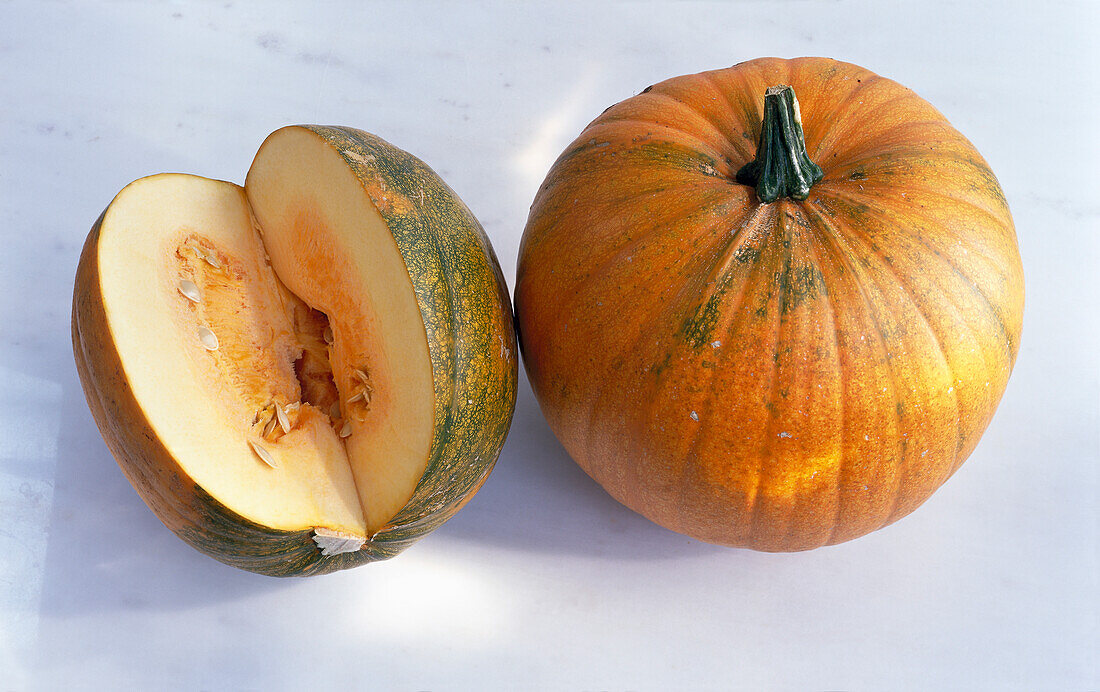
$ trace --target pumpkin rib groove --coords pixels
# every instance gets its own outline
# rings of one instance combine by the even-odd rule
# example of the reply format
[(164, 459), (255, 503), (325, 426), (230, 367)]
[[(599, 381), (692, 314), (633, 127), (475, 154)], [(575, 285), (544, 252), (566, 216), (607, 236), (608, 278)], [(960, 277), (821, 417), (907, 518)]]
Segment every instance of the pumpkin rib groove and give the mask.
[[(849, 455), (845, 453), (846, 424), (847, 420), (844, 409), (847, 388), (844, 362), (840, 351), (838, 318), (836, 306), (826, 285), (823, 295), (828, 310), (822, 310), (829, 315), (830, 319), (836, 377), (839, 388), (837, 396), (839, 453), (834, 485), (835, 503), (834, 518), (823, 545), (831, 545), (840, 525), (843, 509), (841, 490), (846, 470), (850, 463)], [(822, 232), (811, 224), (810, 229), (808, 247), (810, 259), (814, 266), (820, 266), (822, 260), (814, 250), (813, 240), (824, 245), (826, 241), (820, 237)]]
[[(635, 351), (644, 338), (654, 333), (653, 324), (659, 324), (663, 314), (669, 312), (677, 313), (684, 312), (683, 302), (669, 300), (667, 308), (656, 316), (656, 320), (648, 323), (638, 332), (638, 336), (632, 341), (627, 351)], [(758, 270), (758, 266), (754, 265), (750, 268), (750, 272), (744, 277), (741, 289), (736, 296), (737, 306), (750, 291), (748, 287), (755, 278), (752, 273)], [(684, 480), (692, 469), (685, 463), (681, 468), (680, 487), (682, 492), (687, 492), (691, 485)], [(655, 395), (664, 387), (675, 385), (675, 380), (665, 380), (659, 377), (653, 386)], [(684, 513), (690, 509), (690, 503), (679, 505), (678, 522), (683, 525)], [(635, 467), (634, 472), (640, 475), (645, 469)], [(743, 242), (747, 235), (742, 232), (738, 242)], [(697, 432), (702, 429), (702, 420), (696, 428)], [(726, 314), (736, 315), (736, 311), (727, 311)], [(600, 387), (601, 393), (600, 398), (602, 401), (604, 387)], [(672, 342), (687, 345), (686, 341)], [(651, 415), (656, 415), (658, 411), (654, 411)], [(687, 497), (681, 494), (681, 499)]]
[[(732, 147), (732, 139), (728, 133), (705, 112), (694, 106), (662, 90), (655, 89), (645, 96), (663, 99), (677, 104), (678, 108), (689, 113), (706, 122), (717, 136), (720, 144), (727, 144)], [(694, 138), (700, 138), (698, 134), (693, 133), (681, 127), (675, 127), (676, 130)]]
[[(620, 261), (624, 253), (632, 253), (647, 242), (652, 242), (655, 236), (663, 231), (668, 232), (670, 227), (663, 225), (651, 231), (640, 233), (636, 239), (631, 241), (593, 269), (582, 272), (589, 276), (598, 276)], [(558, 324), (562, 321), (557, 316), (574, 310), (578, 301), (585, 298), (581, 291), (574, 291), (567, 300), (563, 301), (554, 317), (553, 324)], [(640, 329), (639, 334), (624, 351), (628, 353), (630, 349), (635, 348), (648, 333), (652, 333), (652, 324), (657, 322), (664, 312), (658, 312), (651, 323), (647, 323), (650, 329)], [(602, 396), (602, 392), (596, 392), (593, 401), (589, 420), (594, 422), (591, 416)], [(715, 216), (714, 222), (709, 228), (716, 227), (727, 215)], [(709, 200), (705, 200), (695, 207), (700, 209), (708, 205)], [(584, 439), (591, 439), (591, 429), (584, 433)]]
[[(703, 72), (699, 75), (719, 97), (716, 101), (725, 105), (732, 117), (730, 123), (742, 125), (746, 122), (743, 115), (739, 115), (734, 108), (727, 94), (720, 86), (711, 72)], [(754, 159), (755, 151), (751, 142), (745, 140), (731, 130), (726, 136), (727, 141), (739, 156), (740, 166)]]
[[(922, 322), (927, 328), (941, 356), (945, 370), (952, 382), (956, 382), (956, 376), (939, 335), (932, 326), (920, 302), (914, 297), (907, 281), (903, 280), (880, 252), (868, 248), (869, 254), (877, 259), (880, 265), (889, 272), (911, 303)], [(967, 437), (961, 423), (964, 410), (957, 388), (953, 386), (950, 389), (954, 401), (956, 441), (950, 464), (950, 469), (935, 487), (939, 487), (961, 464), (960, 458)], [(984, 372), (991, 372), (982, 342), (977, 337), (973, 328), (948, 296), (940, 288), (939, 293), (943, 296), (942, 306), (952, 309), (959, 317), (957, 321), (967, 333), (969, 342), (978, 346), (974, 350), (980, 355)], [(992, 404), (986, 394), (978, 410), (989, 410)], [(948, 262), (960, 277), (965, 278), (952, 263)], [(889, 523), (897, 520), (901, 516), (891, 516)]]
[(746, 141), (736, 130), (742, 129), (730, 125), (745, 125), (745, 120), (734, 110), (733, 105), (726, 96), (715, 80), (713, 74), (705, 72), (696, 75), (713, 95), (712, 102), (725, 106), (727, 110), (732, 116), (725, 128), (719, 123), (714, 122), (703, 109), (695, 105), (691, 105), (692, 109), (714, 125), (714, 129), (721, 133), (724, 141), (738, 156), (740, 161), (747, 163), (752, 160), (751, 143)]
[[(861, 166), (869, 161), (881, 160), (887, 153), (893, 161), (904, 160), (909, 156), (926, 166), (930, 158), (952, 159), (957, 157), (949, 153), (936, 152), (935, 156), (930, 156), (928, 145), (929, 138), (921, 138), (921, 145), (904, 146), (896, 141), (881, 141), (888, 135), (896, 135), (919, 126), (923, 127), (936, 126), (946, 134), (945, 121), (928, 119), (917, 121), (906, 121), (883, 130), (876, 136), (875, 145), (837, 153), (826, 162), (828, 169), (826, 177), (817, 184), (823, 183), (827, 180), (838, 181), (847, 177), (846, 169)], [(953, 138), (932, 141), (941, 144), (965, 142), (956, 131)]]
[[(841, 127), (845, 119), (825, 116), (819, 113), (814, 117), (829, 122), (818, 135), (819, 139), (814, 146), (813, 152), (809, 154), (812, 159), (819, 162), (825, 159), (827, 154), (832, 153), (830, 147), (834, 146), (832, 139), (842, 138), (846, 131)], [(886, 79), (874, 73), (868, 73), (867, 77), (857, 84), (841, 101), (829, 106), (834, 113), (843, 113), (847, 111), (851, 103), (870, 86)]]
[[(946, 254), (929, 245), (922, 236), (915, 236), (914, 241), (929, 251), (932, 258), (938, 258), (951, 269), (952, 273), (973, 289), (981, 298), (998, 327), (1009, 354), (1010, 363), (1014, 358), (1012, 354), (1015, 353), (1014, 343), (1004, 317), (983, 289)], [(967, 242), (967, 250), (973, 250), (978, 256), (987, 261), (992, 266), (997, 267), (997, 262), (976, 247), (971, 242)], [(893, 225), (890, 219), (872, 206), (868, 210), (869, 214), (878, 218), (885, 228)], [(952, 238), (962, 245), (963, 237), (952, 233)], [(911, 234), (903, 234), (907, 239), (913, 237)], [(973, 328), (968, 323), (968, 330)]]
[[(877, 282), (863, 271), (855, 254), (849, 245), (840, 223), (821, 214), (820, 219), (834, 232), (830, 237), (834, 242), (840, 259), (864, 303), (864, 314), (869, 322), (874, 328), (880, 360), (885, 364), (885, 370), (890, 382), (890, 393), (895, 401), (899, 401), (898, 396), (899, 388), (892, 361), (887, 357), (889, 350), (886, 337), (879, 320), (875, 306), (875, 302), (867, 292), (867, 284), (874, 285), (876, 290), (880, 290)], [(897, 446), (897, 460), (894, 465), (895, 480), (893, 484), (895, 489), (890, 493), (891, 505), (883, 522), (877, 525), (875, 529), (888, 525), (900, 501), (900, 491), (907, 468), (904, 451), (900, 441), (900, 434), (902, 427), (900, 413), (894, 406), (895, 426), (896, 435), (899, 439)]]
[[(716, 163), (724, 161), (726, 156), (715, 143), (687, 130), (675, 124), (661, 122), (636, 115), (621, 117), (601, 121), (588, 126), (581, 134), (580, 140), (586, 136), (590, 139), (598, 139), (597, 135), (602, 127), (624, 124), (631, 124), (644, 125), (650, 128), (661, 128), (675, 134), (679, 137), (700, 146), (713, 155), (712, 157)], [(641, 145), (666, 144), (672, 144), (674, 138), (668, 137), (636, 142), (639, 146), (633, 148), (641, 148)], [(646, 135), (652, 137), (655, 133), (647, 131)], [(726, 138), (719, 132), (723, 140)]]
[[(892, 265), (879, 250), (873, 247), (868, 241), (858, 234), (849, 231), (848, 235), (865, 248), (867, 255), (875, 257), (879, 261), (879, 265), (895, 280), (919, 317), (927, 333), (931, 336), (940, 360), (947, 372), (953, 374), (943, 343), (927, 316), (921, 303), (913, 294), (906, 281), (897, 272)], [(818, 209), (814, 208), (814, 212), (824, 223), (828, 224), (839, 233), (844, 233), (843, 225), (835, 222), (831, 223)]]
[[(742, 327), (734, 327), (752, 318), (753, 312), (740, 310), (746, 298), (757, 294), (766, 284), (769, 277), (774, 275), (774, 268), (764, 261), (751, 264), (737, 302), (726, 312), (730, 317), (730, 324), (725, 328), (724, 333), (736, 333), (741, 331)], [(745, 520), (746, 530), (751, 532), (758, 506), (760, 476), (757, 472), (753, 489), (746, 494)], [(782, 312), (776, 309), (777, 322), (773, 340), (773, 350), (778, 349), (780, 323), (782, 319)], [(778, 385), (777, 371), (769, 383), (770, 397), (773, 397)], [(771, 442), (770, 431), (772, 424), (770, 420), (765, 428), (765, 439), (770, 447)], [(773, 213), (763, 218), (762, 223), (774, 222), (778, 215)], [(769, 238), (764, 238), (759, 245), (764, 248), (770, 247)], [(769, 205), (760, 204), (758, 209), (769, 210)], [(773, 367), (778, 371), (778, 361), (773, 361)]]
[[(1001, 213), (989, 207), (978, 203), (974, 200), (957, 195), (951, 194), (942, 187), (935, 187), (914, 182), (910, 184), (911, 189), (918, 191), (926, 195), (952, 201), (958, 204), (972, 208), (988, 216), (999, 228), (1011, 227), (1011, 221), (1007, 206), (1002, 206)], [(992, 262), (996, 261), (986, 255), (984, 256)]]
[[(751, 498), (751, 507), (748, 524), (750, 533), (755, 533), (760, 511), (760, 492), (763, 479), (763, 468), (774, 447), (776, 420), (776, 406), (768, 407), (768, 421), (765, 429), (764, 448), (758, 458)], [(776, 282), (778, 290), (769, 296), (769, 303), (774, 295), (777, 306), (775, 312), (775, 327), (773, 331), (774, 353), (780, 353), (779, 345), (783, 342), (784, 327), (787, 321), (783, 319), (782, 305), (785, 301), (790, 267), (789, 254), (776, 250), (777, 255), (786, 255), (786, 262), (776, 262), (778, 268), (785, 267), (779, 275), (780, 279)], [(774, 401), (778, 390), (779, 372), (779, 358), (775, 357), (773, 361), (768, 401)], [(784, 239), (789, 240), (790, 232), (787, 223), (788, 215), (776, 213), (775, 217), (781, 225)], [(772, 247), (783, 248), (782, 242), (772, 242)], [(787, 202), (780, 202), (780, 208)]]
[[(885, 100), (868, 110), (859, 111), (858, 121), (852, 122), (854, 115), (838, 116), (831, 127), (843, 135), (850, 135), (851, 129), (859, 129), (866, 139), (847, 136), (834, 136), (835, 141), (829, 143), (830, 149), (818, 152), (819, 159), (833, 158), (844, 161), (854, 154), (843, 146), (852, 142), (857, 144), (875, 142), (874, 146), (863, 151), (878, 149), (885, 150), (892, 148), (889, 139), (910, 128), (934, 125), (944, 126), (947, 121), (936, 111), (928, 114), (939, 117), (925, 118), (893, 122), (884, 126), (877, 122), (882, 114), (892, 108), (897, 109), (900, 101), (910, 101), (912, 93)], [(843, 108), (838, 108), (836, 112), (843, 112)], [(868, 129), (874, 134), (866, 134)], [(957, 137), (961, 139), (961, 135), (956, 132)], [(854, 155), (863, 156), (862, 152)]]
[[(682, 301), (674, 298), (665, 302), (664, 307), (656, 311), (650, 318), (643, 323), (636, 337), (621, 352), (631, 352), (636, 349), (642, 340), (656, 331), (653, 327), (661, 323), (668, 313), (676, 314), (684, 311)], [(600, 383), (593, 394), (590, 408), (588, 414), (589, 426), (584, 435), (587, 444), (591, 445), (595, 427), (598, 421), (596, 413), (609, 385), (613, 383), (615, 379), (608, 377), (595, 379)], [(704, 229), (701, 234), (707, 233), (720, 223), (724, 217), (720, 216), (715, 218), (713, 223)], [(680, 295), (689, 294), (690, 284), (681, 289)], [(572, 307), (574, 301), (570, 300), (566, 302), (566, 307)], [(600, 269), (610, 265), (606, 262)], [(654, 234), (646, 234), (648, 239)]]
[[(758, 222), (760, 212), (766, 209), (765, 205), (758, 204), (746, 216), (737, 229), (730, 234), (730, 239), (713, 264), (708, 276), (714, 276), (713, 283), (716, 291), (719, 285), (726, 285), (726, 277), (730, 262), (751, 235), (749, 231), (754, 224)], [(758, 267), (754, 266), (747, 272), (733, 301), (723, 312), (735, 319), (752, 283), (753, 273)], [(684, 456), (689, 458), (696, 453), (699, 439), (704, 427), (716, 415), (720, 415), (710, 406), (705, 416), (694, 429)], [(681, 522), (683, 524), (683, 514), (691, 505), (687, 501), (691, 486), (687, 481), (687, 474), (693, 470), (688, 464), (682, 464), (679, 487)], [(705, 384), (710, 392), (714, 376), (714, 370), (708, 370)], [(706, 304), (714, 297), (710, 292), (706, 292), (703, 299), (699, 303), (700, 307)], [(690, 341), (685, 340), (678, 343), (694, 349)], [(715, 325), (712, 335), (719, 331), (719, 326)]]
[[(607, 255), (607, 259), (591, 269), (588, 274), (594, 276), (599, 276), (604, 274), (608, 268), (618, 263), (626, 253), (633, 253), (642, 245), (660, 235), (663, 231), (668, 232), (669, 226), (661, 225), (650, 230), (638, 233), (636, 237), (627, 244)], [(712, 205), (712, 200), (706, 198), (697, 204), (686, 208), (685, 214), (705, 209)], [(724, 219), (726, 215), (717, 215), (712, 224), (702, 229), (701, 233), (708, 233)], [(563, 309), (572, 308), (574, 304), (570, 302), (563, 306)]]
[[(763, 108), (763, 97), (756, 95), (761, 92), (750, 84), (750, 75), (739, 72), (725, 75), (731, 77), (743, 87), (738, 90), (726, 89), (724, 95), (726, 103), (734, 113), (738, 112), (732, 99), (734, 95), (741, 96), (754, 94), (744, 100), (738, 100), (736, 105), (740, 107), (741, 114), (736, 122), (750, 135), (745, 141), (746, 153), (744, 164), (754, 160), (756, 156), (758, 143), (762, 128)], [(757, 77), (762, 84), (769, 81), (761, 74)]]
[[(816, 492), (812, 492), (787, 506), (792, 515), (783, 545), (801, 550), (813, 549), (829, 543), (837, 527), (837, 517), (840, 511), (839, 489), (843, 471), (843, 454), (833, 468), (823, 470), (833, 474), (832, 484), (835, 506), (831, 509), (832, 521), (827, 527), (828, 520), (813, 522), (813, 530), (807, 530), (804, 516), (816, 514), (820, 510), (819, 499), (823, 504), (829, 501)], [(820, 264), (813, 244), (819, 241), (802, 205), (796, 202), (787, 202), (788, 207), (797, 212), (798, 219), (791, 215), (790, 220), (798, 226), (797, 232), (789, 235), (789, 246), (784, 253), (788, 266), (787, 274), (791, 274), (795, 266), (794, 260), (796, 255), (800, 256), (799, 266), (812, 267), (819, 272)], [(828, 301), (826, 287), (806, 306), (803, 318), (798, 318), (799, 312), (793, 309), (788, 314), (791, 325), (782, 352), (788, 352), (811, 339), (816, 327), (820, 329), (820, 312), (827, 312), (834, 327), (832, 338), (834, 350), (836, 346), (835, 316), (830, 303), (824, 310), (819, 302), (823, 294)], [(781, 383), (788, 391), (802, 389), (808, 392), (812, 387), (813, 377), (804, 382), (798, 366), (794, 366), (793, 372), (789, 372)], [(831, 431), (831, 437), (843, 447), (843, 411), (839, 411), (840, 427)], [(783, 286), (795, 286), (793, 282), (783, 281)], [(795, 306), (800, 304), (795, 290), (794, 294)], [(789, 413), (794, 403), (788, 403), (785, 407)], [(783, 460), (789, 468), (790, 457)], [(835, 403), (840, 404), (842, 399), (834, 398)]]
[[(964, 249), (985, 261), (991, 267), (999, 267), (1000, 263), (997, 259), (990, 255), (988, 250), (983, 246), (975, 244), (973, 235), (966, 233), (950, 233), (948, 228), (939, 223), (936, 219), (930, 218), (931, 223), (935, 226), (942, 236), (949, 238), (956, 243), (964, 245)], [(894, 225), (890, 219), (882, 216), (873, 205), (870, 198), (847, 189), (829, 186), (827, 196), (839, 199), (843, 199), (855, 204), (865, 204), (864, 212), (870, 214), (877, 214), (887, 226)], [(957, 198), (940, 195), (932, 191), (927, 192), (932, 195), (941, 196), (961, 204), (967, 204)], [(926, 244), (924, 245), (934, 255), (945, 255), (942, 251)], [(861, 202), (856, 197), (863, 197), (867, 198), (867, 203)], [(962, 273), (962, 277), (970, 284), (970, 278)], [(979, 207), (971, 207), (984, 213), (988, 213)], [(954, 273), (960, 273), (957, 268), (953, 267)]]
[[(975, 336), (975, 332), (963, 314), (948, 296), (941, 286), (934, 285), (943, 298), (943, 306), (952, 309), (956, 317), (956, 321), (966, 329), (968, 341), (976, 346), (975, 350), (980, 352), (984, 371), (989, 372), (989, 363), (986, 359), (985, 350), (981, 349), (981, 341)], [(931, 325), (920, 306), (910, 293), (908, 283), (902, 282), (900, 276), (890, 268), (891, 274), (909, 297), (920, 316), (935, 338), (937, 347), (945, 360), (947, 372), (954, 383), (956, 379), (955, 372), (938, 335)], [(958, 389), (953, 386), (951, 390), (955, 404), (956, 430), (955, 459), (952, 464), (954, 473), (963, 462), (959, 461), (960, 452), (965, 447), (966, 439), (963, 428), (958, 422), (963, 414), (963, 406), (959, 399)], [(954, 264), (944, 257), (944, 261), (958, 277), (967, 278)], [(883, 260), (878, 252), (874, 251), (865, 243), (870, 253), (875, 255), (881, 264)], [(929, 250), (933, 250), (920, 241)]]
[[(617, 261), (617, 256), (624, 252), (637, 250), (638, 246), (650, 240), (662, 231), (667, 231), (667, 226), (654, 224), (651, 228), (634, 229), (635, 233), (634, 238), (627, 240), (626, 244), (617, 246), (598, 256), (607, 258), (594, 265), (595, 257), (587, 257), (576, 265), (579, 272), (582, 264), (592, 265), (586, 272), (591, 275), (597, 275), (605, 271)], [(614, 229), (605, 235), (610, 238), (617, 234), (626, 237), (626, 233), (621, 232), (623, 226), (614, 215), (610, 215), (614, 219), (590, 228), (590, 234), (593, 229), (601, 231), (605, 228)], [(680, 190), (665, 188), (652, 191), (654, 195), (659, 194), (661, 198), (653, 198), (662, 201), (664, 197), (680, 200), (683, 196)], [(710, 199), (702, 199), (695, 205), (685, 209), (685, 214), (701, 210), (713, 205), (714, 201)], [(606, 203), (607, 208), (614, 211), (618, 208), (619, 200), (613, 200)], [(550, 237), (546, 242), (552, 242), (552, 229), (548, 229)], [(637, 194), (647, 194), (649, 190), (639, 190)], [(571, 308), (572, 304), (561, 307)]]
[[(909, 188), (927, 195), (942, 198), (977, 210), (985, 214), (1000, 227), (1011, 227), (1011, 218), (1006, 218), (1008, 214), (1007, 206), (1002, 206), (1002, 214), (974, 200), (948, 192), (941, 187), (921, 184), (920, 180), (908, 181)], [(839, 186), (840, 181), (835, 179), (828, 181), (824, 180), (816, 187), (820, 187), (828, 183), (828, 189), (832, 190), (837, 196), (844, 196), (854, 201), (859, 198), (875, 203), (874, 196), (866, 194), (863, 190), (854, 190), (847, 186)], [(975, 170), (981, 172), (983, 168), (974, 166)], [(984, 168), (987, 173), (989, 168)]]
[[(894, 281), (909, 302), (935, 347), (940, 365), (948, 376), (949, 381), (955, 382), (955, 374), (942, 339), (930, 321), (922, 304), (913, 293), (908, 284), (881, 252), (870, 244), (862, 235), (852, 232), (848, 229), (848, 235), (863, 247), (866, 256), (874, 257), (879, 265)], [(962, 408), (958, 392), (953, 387), (951, 391), (954, 403), (956, 426), (956, 440), (962, 439), (963, 433), (961, 426), (957, 422), (962, 413)], [(937, 285), (938, 292), (944, 297), (942, 304), (948, 306), (958, 314), (958, 309)], [(957, 469), (958, 443), (950, 466)], [(824, 215), (814, 206), (814, 211), (824, 223), (828, 223)], [(838, 233), (842, 233), (846, 230), (839, 224), (832, 224)], [(895, 508), (887, 519), (887, 524), (899, 518), (894, 516)], [(980, 346), (980, 342), (973, 338), (972, 330), (967, 327), (971, 334), (971, 341)], [(982, 352), (982, 357), (985, 368), (988, 372), (988, 365)]]
[[(942, 304), (954, 310), (959, 316), (958, 322), (967, 333), (970, 342), (979, 347), (974, 349), (979, 354), (983, 365), (983, 370), (987, 375), (992, 372), (981, 340), (977, 338), (973, 326), (964, 317), (950, 298), (945, 295)], [(959, 458), (966, 442), (966, 437), (961, 426), (957, 421), (956, 428), (956, 447), (952, 464), (952, 472), (962, 464)], [(1005, 326), (989, 301), (981, 290), (975, 290), (983, 299), (990, 309), (1000, 327), (1003, 334), (1008, 335)], [(965, 280), (968, 279), (949, 258), (941, 255), (944, 261), (952, 270), (954, 274)], [(956, 420), (959, 421), (963, 412), (957, 389), (953, 388), (952, 392), (956, 403)], [(897, 274), (892, 272), (902, 290), (909, 294), (908, 286)], [(990, 410), (992, 403), (987, 394), (980, 409)], [(910, 298), (914, 303), (921, 318), (927, 324), (928, 320), (914, 299)], [(948, 371), (953, 382), (955, 381), (954, 371), (948, 366)], [(883, 259), (877, 252), (873, 254), (883, 263)], [(938, 336), (933, 332), (938, 344), (943, 352)], [(1006, 345), (1011, 359), (1011, 353), (1010, 346)], [(927, 247), (919, 238), (917, 242)]]
[[(953, 232), (934, 217), (927, 217), (941, 235), (949, 237), (955, 242), (966, 245), (965, 250), (971, 252), (995, 267), (1000, 266), (1000, 260), (990, 254), (989, 249), (984, 245), (975, 244), (975, 235), (967, 229), (962, 232)], [(891, 219), (882, 216), (881, 211), (876, 207), (872, 196), (863, 191), (857, 191), (831, 183), (824, 192), (828, 192), (829, 196), (842, 199), (854, 204), (862, 204), (866, 213), (876, 214), (888, 225), (894, 225)], [(941, 198), (975, 210), (987, 216), (995, 222), (1000, 222), (996, 215), (988, 209), (957, 196), (929, 188), (919, 189), (922, 194)], [(915, 206), (910, 201), (910, 208), (914, 213), (921, 214)]]
[[(919, 303), (912, 295), (907, 286), (879, 253), (871, 251), (871, 255), (877, 259), (879, 264), (889, 275), (893, 277), (914, 308), (916, 313), (932, 338), (932, 342), (936, 348), (943, 366), (953, 382), (954, 373), (947, 360), (940, 337), (931, 326)], [(896, 494), (894, 503), (883, 525), (888, 525), (904, 515), (896, 515), (901, 508), (901, 491)], [(904, 473), (899, 473), (899, 484), (904, 485), (905, 475), (911, 472), (907, 458), (908, 450), (906, 445), (902, 444), (900, 450), (900, 458), (904, 464)], [(956, 440), (962, 439), (962, 431), (958, 415), (960, 411), (957, 392), (952, 391), (956, 404)], [(900, 409), (895, 409), (897, 413), (899, 433), (902, 428), (901, 415)], [(891, 362), (890, 370), (893, 375), (894, 370)], [(958, 456), (958, 443), (954, 455)], [(942, 484), (942, 480), (934, 485), (937, 487)], [(898, 396), (895, 384), (895, 397)], [(899, 404), (902, 399), (898, 398)], [(984, 363), (984, 353), (982, 357)]]
[(725, 283), (727, 274), (732, 268), (734, 259), (743, 246), (752, 228), (757, 222), (764, 205), (757, 204), (749, 210), (729, 234), (729, 238), (723, 247), (716, 253), (714, 259), (701, 282), (705, 286), (712, 286), (701, 293), (699, 304), (700, 308), (713, 299), (718, 288)]

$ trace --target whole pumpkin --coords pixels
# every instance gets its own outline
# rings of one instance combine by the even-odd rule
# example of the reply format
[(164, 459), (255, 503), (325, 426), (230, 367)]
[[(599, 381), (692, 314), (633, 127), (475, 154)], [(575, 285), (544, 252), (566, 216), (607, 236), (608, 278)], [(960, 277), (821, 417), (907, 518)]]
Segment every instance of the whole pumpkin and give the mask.
[(997, 179), (974, 147), (935, 109), (909, 89), (854, 65), (823, 58), (757, 59), (724, 69), (670, 79), (608, 109), (587, 127), (556, 161), (534, 200), (520, 250), (515, 302), (525, 365), (536, 396), (553, 431), (576, 462), (617, 500), (665, 527), (711, 542), (769, 551), (796, 551), (849, 540), (891, 523), (918, 507), (965, 461), (991, 419), (1018, 353), (1024, 298), (1022, 269), (1011, 216)]

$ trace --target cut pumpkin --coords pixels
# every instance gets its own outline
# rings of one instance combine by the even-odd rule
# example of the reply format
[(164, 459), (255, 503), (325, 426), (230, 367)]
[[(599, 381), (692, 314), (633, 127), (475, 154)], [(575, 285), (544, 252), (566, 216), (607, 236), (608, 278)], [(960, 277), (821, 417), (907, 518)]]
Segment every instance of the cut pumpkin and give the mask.
[(514, 408), (516, 363), (509, 302), (497, 262), (481, 227), (448, 187), (417, 158), (356, 129), (303, 127), (284, 128), (267, 139), (254, 161), (245, 186), (169, 173), (137, 180), (117, 196), (90, 233), (78, 271), (74, 300), (74, 350), (87, 398), (105, 439), (128, 477), (158, 516), (189, 543), (227, 563), (274, 575), (313, 574), (391, 556), (450, 517), (480, 486), (499, 454)]

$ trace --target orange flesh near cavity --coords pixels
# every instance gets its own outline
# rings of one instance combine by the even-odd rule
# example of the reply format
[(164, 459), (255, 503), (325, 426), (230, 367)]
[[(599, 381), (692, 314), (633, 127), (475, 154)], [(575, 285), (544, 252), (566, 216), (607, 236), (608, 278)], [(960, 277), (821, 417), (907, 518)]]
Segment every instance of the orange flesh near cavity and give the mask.
[[(121, 193), (104, 216), (98, 250), (103, 301), (110, 329), (131, 387), (157, 437), (196, 484), (233, 511), (261, 525), (286, 531), (321, 527), (366, 538), (383, 527), (410, 498), (427, 462), (432, 430), (432, 375), (424, 328), (405, 266), (381, 219), (348, 170), (322, 155), (320, 177), (307, 178), (301, 170), (278, 174), (258, 160), (248, 178), (257, 199), (251, 206), (242, 187), (186, 175), (161, 175), (137, 181)], [(199, 335), (204, 326), (216, 336), (218, 348), (210, 350)], [(301, 190), (303, 179), (325, 180), (323, 188)], [(186, 297), (189, 280), (202, 296), (198, 303)], [(284, 432), (274, 409), (280, 405), (290, 432)], [(253, 443), (270, 455), (274, 469), (254, 450)]]

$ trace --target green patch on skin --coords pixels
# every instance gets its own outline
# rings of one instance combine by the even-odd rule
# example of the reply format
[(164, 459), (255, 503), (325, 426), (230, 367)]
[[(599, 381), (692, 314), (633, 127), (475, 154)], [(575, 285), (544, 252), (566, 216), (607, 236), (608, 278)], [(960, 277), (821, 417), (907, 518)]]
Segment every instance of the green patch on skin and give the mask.
[[(676, 169), (691, 173), (699, 173), (709, 176), (718, 176), (719, 162), (713, 157), (701, 152), (696, 148), (659, 140), (649, 140), (640, 145), (627, 149), (620, 149), (616, 152), (623, 160), (624, 170), (630, 170), (629, 166), (637, 165)], [(588, 149), (594, 148), (588, 145)]]
[(664, 359), (659, 363), (655, 364), (650, 368), (650, 372), (655, 378), (660, 376), (667, 367), (671, 358), (671, 353), (666, 353)]
[(775, 285), (779, 296), (780, 315), (786, 315), (807, 301), (816, 301), (819, 297), (828, 295), (827, 285), (823, 276), (817, 267), (812, 265), (792, 266), (793, 256), (789, 250), (791, 241), (784, 241), (784, 246), (787, 250), (781, 271), (777, 272)]
[(698, 307), (695, 311), (683, 324), (680, 330), (682, 337), (694, 348), (700, 348), (711, 343), (714, 329), (720, 316), (720, 307), (729, 285), (729, 280), (724, 278), (716, 289), (703, 304)]
[(752, 264), (758, 261), (760, 256), (760, 252), (759, 248), (746, 245), (737, 250), (734, 256), (734, 259), (741, 264)]
[(721, 316), (721, 307), (735, 276), (743, 276), (745, 272), (751, 271), (760, 256), (759, 248), (749, 245), (743, 245), (735, 251), (733, 258), (738, 264), (721, 274), (714, 289), (704, 302), (698, 306), (682, 324), (678, 334), (695, 349), (707, 347), (715, 340), (713, 332)]

